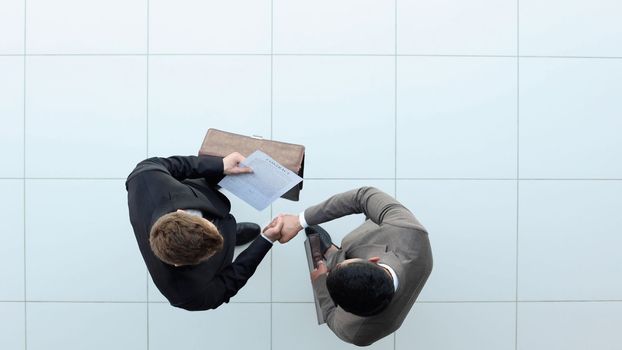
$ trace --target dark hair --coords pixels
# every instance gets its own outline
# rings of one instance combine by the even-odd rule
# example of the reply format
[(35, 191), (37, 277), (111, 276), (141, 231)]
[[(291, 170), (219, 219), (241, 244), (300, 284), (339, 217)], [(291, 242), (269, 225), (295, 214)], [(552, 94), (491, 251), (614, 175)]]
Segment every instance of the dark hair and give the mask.
[(378, 265), (370, 262), (359, 262), (357, 261), (338, 267), (329, 273), (326, 280), (326, 285), (329, 293), (334, 303), (346, 311), (359, 316), (372, 316), (377, 314), (386, 308), (392, 299), (394, 294), (394, 287), (392, 279), (385, 269)]
[(215, 226), (209, 224), (199, 217), (177, 212), (173, 212), (160, 217), (154, 224), (151, 230), (149, 239), (151, 248), (155, 255), (161, 260), (172, 265), (195, 265), (205, 260), (222, 249), (224, 240)]

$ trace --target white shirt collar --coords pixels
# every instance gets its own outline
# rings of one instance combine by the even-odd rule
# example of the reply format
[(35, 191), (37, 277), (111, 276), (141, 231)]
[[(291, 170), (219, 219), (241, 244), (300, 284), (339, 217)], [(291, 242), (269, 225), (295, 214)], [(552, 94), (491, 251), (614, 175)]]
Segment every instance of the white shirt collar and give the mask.
[(391, 275), (393, 280), (394, 287), (394, 291), (397, 291), (399, 283), (398, 278), (394, 270), (388, 265), (380, 263), (377, 264), (387, 269)]
[(203, 216), (201, 211), (196, 209), (183, 209), (183, 211), (191, 215), (200, 217), (202, 218)]

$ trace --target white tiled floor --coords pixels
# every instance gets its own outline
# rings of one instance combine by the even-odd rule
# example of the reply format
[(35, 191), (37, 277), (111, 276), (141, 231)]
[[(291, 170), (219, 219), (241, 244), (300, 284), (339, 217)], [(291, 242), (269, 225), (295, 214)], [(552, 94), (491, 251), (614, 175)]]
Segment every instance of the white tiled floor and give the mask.
[(186, 349), (190, 350), (210, 348), (219, 349), (251, 349), (266, 350), (270, 349), (271, 314), (270, 303), (252, 304), (243, 303), (229, 305), (210, 312), (188, 312), (184, 310), (174, 309), (166, 304), (149, 304), (149, 327), (150, 349)]
[(379, 0), (343, 0), (339, 1), (323, 0), (312, 1), (302, 0), (274, 0), (274, 52), (286, 54), (291, 53), (298, 54), (303, 53), (318, 54), (393, 54), (395, 49), (395, 3), (391, 1)]
[[(149, 149), (150, 155), (173, 154), (195, 154), (199, 151), (200, 141), (205, 135), (207, 125), (233, 132), (270, 138), (270, 58), (266, 56), (158, 56), (150, 59), (149, 66)], [(185, 135), (173, 140), (170, 135)]]
[(70, 54), (132, 54), (147, 53), (147, 10), (148, 2), (143, 0), (96, 0), (92, 1), (70, 0), (57, 0), (53, 1), (39, 0), (27, 0), (26, 5), (26, 52), (34, 54), (40, 53), (47, 54), (53, 53)]
[(271, 9), (269, 0), (234, 0), (228, 1), (206, 0), (185, 0), (172, 2), (167, 0), (149, 0), (149, 49), (151, 53), (196, 53), (270, 53), (271, 43)]
[[(316, 323), (301, 236), (284, 246), (276, 245), (240, 293), (215, 311), (192, 313), (172, 308), (149, 281), (129, 224), (124, 180), (135, 164), (146, 157), (196, 153), (209, 127), (307, 145), (305, 180), (300, 203), (280, 200), (260, 213), (233, 197), (233, 212), (238, 220), (264, 224), (280, 212), (296, 213), (341, 191), (369, 184), (396, 196), (429, 228), (435, 264), (429, 282), (400, 330), (369, 348), (382, 350), (447, 349), (619, 349), (622, 296), (620, 265), (622, 190), (622, 87), (621, 4), (614, 0), (487, 0), (391, 1), (179, 0), (82, 1), (4, 0), (0, 2), (0, 219), (0, 346), (1, 350), (225, 348), (232, 349), (355, 349)], [(360, 214), (325, 224), (336, 242), (364, 219)]]
[(0, 56), (0, 94), (0, 122), (2, 126), (0, 130), (0, 156), (4, 163), (0, 169), (0, 176), (5, 177), (23, 177), (24, 169), (24, 61), (23, 57), (15, 57)]
[(399, 57), (398, 61), (397, 132), (397, 177), (450, 178), (514, 178), (516, 174), (517, 121), (516, 97), (517, 91), (516, 58)]
[(515, 327), (515, 303), (419, 303), (413, 308), (401, 329), (396, 332), (396, 349), (455, 350), (465, 349), (498, 350), (510, 350), (515, 349), (514, 341)]
[(24, 229), (24, 180), (1, 179), (0, 182), (0, 193), (2, 193), (3, 199), (0, 205), (0, 219), (3, 224), (0, 239), (0, 277), (2, 284), (2, 288), (0, 288), (0, 300), (5, 301), (24, 301)]
[(147, 304), (127, 303), (27, 303), (27, 319), (28, 349), (40, 350), (47, 349), (63, 349), (74, 350), (82, 349), (105, 350), (109, 349), (138, 350), (147, 349)]
[(394, 176), (394, 140), (395, 136), (394, 89), (395, 62), (393, 57), (307, 56), (280, 56), (274, 58), (274, 93), (273, 138), (307, 145), (305, 177), (317, 178), (346, 177), (365, 178), (390, 177)]
[[(288, 350), (294, 348), (302, 350), (310, 350), (320, 348), (335, 350), (350, 349), (360, 349), (359, 347), (340, 341), (326, 326), (318, 327), (315, 317), (307, 317), (315, 314), (315, 307), (313, 303), (272, 303), (272, 320), (273, 324), (272, 331), (272, 348), (275, 350)], [(388, 350), (393, 349), (395, 336), (391, 335), (371, 345), (366, 349), (375, 350)]]
[(593, 349), (614, 350), (619, 349), (622, 342), (622, 335), (619, 331), (622, 320), (622, 302), (592, 302), (570, 303), (521, 303), (518, 307), (518, 350), (536, 350), (565, 349), (570, 350)]
[(146, 123), (146, 106), (147, 58), (130, 56), (36, 56), (27, 58), (26, 90), (27, 98), (26, 137), (26, 177), (125, 177), (137, 162), (145, 157)]
[(616, 0), (575, 0), (571, 1), (557, 0), (521, 0), (519, 8), (520, 26), (520, 45), (521, 53), (525, 55), (564, 56), (601, 56), (618, 57), (622, 56), (622, 46), (619, 39), (622, 35), (622, 24), (620, 20), (620, 3)]
[(481, 180), (467, 181), (445, 180), (398, 180), (397, 189), (397, 198), (410, 208), (429, 231), (434, 255), (434, 269), (419, 299), (423, 301), (515, 301), (516, 288), (516, 181), (487, 181)]
[(25, 18), (24, 14), (25, 10), (25, 0), (3, 0), (0, 4), (0, 34), (0, 54), (24, 54), (24, 26)]
[(520, 176), (530, 178), (622, 178), (622, 162), (616, 161), (622, 157), (622, 147), (620, 147), (620, 132), (622, 128), (622, 60), (600, 59), (557, 59), (525, 58), (520, 61), (520, 96), (521, 100), (520, 139)]
[(398, 54), (448, 55), (516, 55), (517, 11), (517, 2), (513, 0), (472, 0), (468, 1), (456, 0), (419, 1), (397, 0)]
[(622, 279), (611, 277), (619, 274), (622, 266), (622, 255), (618, 252), (622, 244), (622, 218), (619, 214), (622, 210), (622, 181), (524, 181), (520, 183), (519, 250), (519, 281), (518, 298), (524, 300), (619, 300), (622, 293)]
[(0, 348), (5, 349), (25, 349), (25, 302), (0, 302)]
[(28, 300), (55, 301), (146, 301), (147, 286), (146, 273), (142, 259), (136, 252), (136, 244), (127, 215), (126, 195), (122, 180), (27, 180), (26, 187), (26, 257), (27, 294)]

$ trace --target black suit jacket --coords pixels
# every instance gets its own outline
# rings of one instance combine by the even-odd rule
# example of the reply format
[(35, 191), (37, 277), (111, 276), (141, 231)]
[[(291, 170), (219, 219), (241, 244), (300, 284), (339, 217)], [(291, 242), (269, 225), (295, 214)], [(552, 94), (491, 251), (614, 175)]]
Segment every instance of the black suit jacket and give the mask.
[[(140, 162), (128, 177), (126, 184), (130, 219), (140, 251), (155, 284), (172, 305), (192, 311), (213, 309), (226, 302), (242, 288), (255, 271), (258, 265), (273, 245), (263, 238), (257, 239), (232, 262), (235, 244), (236, 224), (235, 218), (230, 214), (230, 201), (215, 188), (217, 183), (223, 176), (223, 165), (221, 157), (204, 156), (175, 156), (167, 158), (150, 158)], [(213, 221), (224, 239), (224, 245), (222, 250), (199, 265), (175, 267), (165, 263), (155, 256), (149, 245), (149, 234), (152, 226), (158, 218), (177, 209), (199, 209), (205, 217)]]

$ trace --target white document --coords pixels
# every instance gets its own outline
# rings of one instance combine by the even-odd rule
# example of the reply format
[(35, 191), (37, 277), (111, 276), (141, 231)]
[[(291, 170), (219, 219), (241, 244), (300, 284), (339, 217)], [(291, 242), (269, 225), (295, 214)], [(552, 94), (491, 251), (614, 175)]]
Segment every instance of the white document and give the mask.
[(258, 210), (263, 210), (278, 198), (303, 180), (302, 178), (280, 164), (263, 152), (259, 151), (255, 151), (244, 160), (241, 165), (253, 168), (253, 173), (233, 175), (227, 175), (218, 183), (221, 187), (227, 190)]

